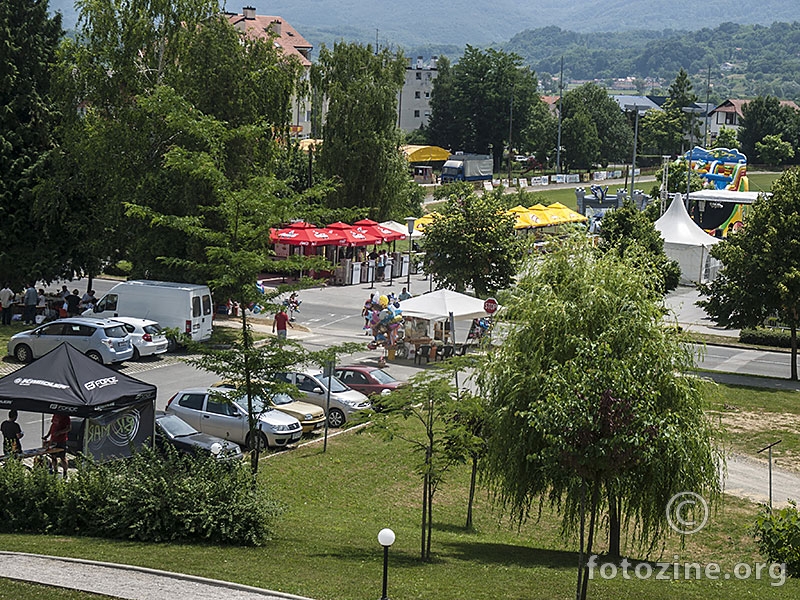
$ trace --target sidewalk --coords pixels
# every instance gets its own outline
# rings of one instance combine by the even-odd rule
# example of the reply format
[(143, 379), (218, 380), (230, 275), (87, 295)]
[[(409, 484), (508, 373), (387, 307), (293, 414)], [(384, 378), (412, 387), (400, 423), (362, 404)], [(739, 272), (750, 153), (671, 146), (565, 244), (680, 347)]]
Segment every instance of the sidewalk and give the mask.
[(227, 600), (309, 600), (308, 598), (222, 581), (146, 568), (70, 558), (63, 558), (22, 553), (0, 551), (0, 577), (89, 592), (129, 600), (216, 600), (223, 598)]

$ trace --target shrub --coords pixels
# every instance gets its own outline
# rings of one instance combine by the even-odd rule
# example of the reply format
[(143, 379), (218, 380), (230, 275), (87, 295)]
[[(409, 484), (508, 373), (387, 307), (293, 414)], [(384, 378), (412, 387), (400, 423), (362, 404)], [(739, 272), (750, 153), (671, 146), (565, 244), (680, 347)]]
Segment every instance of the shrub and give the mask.
[(82, 459), (77, 473), (66, 481), (50, 474), (45, 466), (29, 470), (16, 460), (9, 460), (0, 471), (0, 496), (5, 500), (0, 506), (0, 532), (82, 535), (153, 542), (176, 541), (247, 545), (261, 545), (270, 538), (272, 522), (279, 512), (278, 504), (269, 497), (264, 488), (257, 485), (244, 462), (232, 464), (209, 457), (191, 457), (167, 447), (163, 455), (146, 448), (128, 459), (101, 464)]
[(758, 517), (752, 532), (762, 554), (772, 562), (786, 565), (787, 573), (792, 576), (800, 576), (800, 514), (795, 503), (790, 501), (790, 505), (786, 508), (770, 510), (768, 507), (764, 507)]
[(757, 329), (741, 329), (739, 340), (742, 343), (765, 346), (788, 348), (791, 346), (790, 332), (779, 329), (755, 328)]
[(121, 260), (114, 263), (108, 264), (103, 270), (106, 275), (125, 277), (129, 276), (133, 269), (133, 264), (127, 260)]

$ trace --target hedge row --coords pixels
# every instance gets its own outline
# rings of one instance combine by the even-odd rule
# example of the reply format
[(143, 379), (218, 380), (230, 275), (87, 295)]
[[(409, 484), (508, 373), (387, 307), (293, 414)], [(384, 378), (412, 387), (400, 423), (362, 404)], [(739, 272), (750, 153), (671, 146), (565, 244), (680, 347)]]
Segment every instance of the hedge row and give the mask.
[(790, 332), (787, 330), (759, 328), (755, 329), (741, 329), (739, 340), (742, 343), (765, 346), (788, 348), (791, 346)]
[(76, 473), (66, 480), (51, 474), (41, 465), (30, 470), (17, 460), (7, 460), (0, 471), (0, 532), (79, 535), (153, 542), (180, 541), (243, 545), (261, 545), (270, 538), (272, 524), (280, 511), (277, 503), (271, 499), (263, 488), (256, 485), (245, 463), (230, 464), (207, 457), (190, 457), (169, 449), (163, 455), (146, 449), (127, 459), (101, 464), (83, 460)]

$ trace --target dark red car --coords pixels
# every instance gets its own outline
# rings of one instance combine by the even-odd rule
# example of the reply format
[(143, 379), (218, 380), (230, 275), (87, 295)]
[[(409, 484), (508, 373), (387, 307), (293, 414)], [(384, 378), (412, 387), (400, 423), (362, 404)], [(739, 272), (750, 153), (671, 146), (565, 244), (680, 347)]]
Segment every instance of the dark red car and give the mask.
[(378, 395), (388, 393), (405, 384), (378, 367), (359, 365), (337, 367), (335, 370), (335, 377), (347, 386), (368, 396)]

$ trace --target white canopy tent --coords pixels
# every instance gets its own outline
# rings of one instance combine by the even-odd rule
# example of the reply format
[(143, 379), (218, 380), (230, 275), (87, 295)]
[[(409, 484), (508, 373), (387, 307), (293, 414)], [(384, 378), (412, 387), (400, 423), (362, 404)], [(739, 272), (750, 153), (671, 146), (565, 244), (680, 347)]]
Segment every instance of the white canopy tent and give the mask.
[[(408, 228), (406, 224), (400, 223), (396, 221), (390, 220), (379, 223), (381, 226), (404, 234), (408, 237)], [(414, 230), (411, 235), (411, 239), (417, 239), (423, 237), (423, 232), (416, 230)]]
[(473, 320), (477, 318), (484, 318), (488, 316), (484, 309), (484, 301), (474, 297), (449, 290), (438, 290), (401, 301), (400, 306), (404, 317), (422, 319), (434, 322), (448, 320), (451, 312), (453, 314), (454, 328), (453, 342), (460, 343), (466, 342)]
[(717, 260), (710, 256), (710, 247), (722, 241), (709, 235), (693, 221), (687, 212), (681, 194), (676, 194), (669, 208), (655, 223), (655, 227), (659, 232), (664, 240), (664, 249), (667, 256), (679, 263), (681, 270), (680, 284), (692, 284), (701, 283), (712, 280), (716, 277), (720, 264)]

